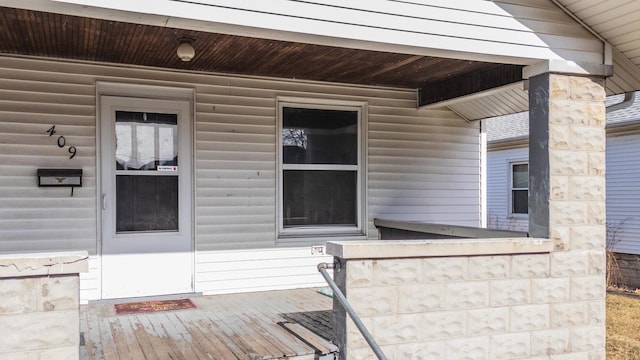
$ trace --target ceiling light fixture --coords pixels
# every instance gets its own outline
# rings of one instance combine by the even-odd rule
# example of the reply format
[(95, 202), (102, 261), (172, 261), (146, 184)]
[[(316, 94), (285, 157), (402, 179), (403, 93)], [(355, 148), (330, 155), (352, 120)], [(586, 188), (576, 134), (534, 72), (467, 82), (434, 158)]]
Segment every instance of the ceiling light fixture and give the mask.
[(182, 61), (187, 62), (191, 61), (195, 55), (195, 50), (191, 44), (191, 42), (194, 40), (190, 39), (182, 38), (184, 39), (180, 39), (180, 44), (176, 52), (178, 56)]

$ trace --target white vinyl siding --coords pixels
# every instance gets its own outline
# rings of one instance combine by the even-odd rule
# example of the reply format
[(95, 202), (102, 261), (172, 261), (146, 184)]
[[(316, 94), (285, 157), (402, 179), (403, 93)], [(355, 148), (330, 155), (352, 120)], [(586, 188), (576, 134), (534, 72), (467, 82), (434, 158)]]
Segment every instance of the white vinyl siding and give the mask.
[(614, 251), (619, 252), (640, 255), (640, 159), (640, 134), (615, 137), (608, 137), (606, 147), (606, 200), (607, 222), (609, 226), (616, 227), (620, 230), (615, 240)]
[[(477, 59), (474, 53), (484, 54), (482, 60), (501, 62), (510, 57), (515, 62), (526, 62), (525, 58), (536, 59), (557, 59), (602, 64), (604, 45), (574, 21), (550, 0), (526, 1), (506, 0), (502, 1), (458, 0), (449, 1), (433, 0), (419, 1), (360, 0), (347, 3), (337, 0), (314, 2), (283, 0), (261, 1), (208, 0), (196, 2), (157, 0), (151, 8), (143, 1), (116, 2), (105, 0), (73, 0), (74, 6), (16, 4), (15, 6), (103, 18), (177, 28), (212, 31), (245, 36), (260, 36), (273, 39), (405, 53), (436, 56), (443, 55)], [(129, 11), (143, 15), (132, 16), (125, 12), (117, 12), (109, 9)]]
[(325, 255), (311, 255), (310, 247), (299, 247), (295, 248), (285, 248), (209, 251), (199, 252), (197, 258), (197, 264), (199, 271), (195, 291), (213, 294), (217, 294), (286, 289), (305, 287), (324, 287), (328, 286), (317, 270), (317, 264), (324, 262), (332, 262), (332, 257)]
[(487, 152), (487, 227), (509, 230), (524, 231), (528, 231), (528, 216), (525, 214), (511, 214), (511, 197), (510, 195), (511, 165), (515, 163), (528, 162), (528, 147), (494, 151)]
[[(379, 217), (473, 226), (480, 225), (480, 149), (478, 123), (469, 124), (450, 111), (417, 109), (415, 90), (354, 86), (263, 78), (239, 77), (87, 63), (38, 60), (0, 56), (0, 181), (0, 252), (86, 250), (94, 257), (99, 249), (97, 236), (96, 139), (96, 82), (115, 82), (195, 89), (195, 180), (195, 194), (196, 290), (208, 293), (222, 291), (217, 285), (232, 281), (223, 270), (211, 270), (211, 258), (219, 259), (218, 255), (237, 252), (240, 258), (230, 266), (260, 263), (253, 256), (263, 257), (265, 268), (272, 268), (272, 260), (290, 251), (276, 246), (276, 100), (277, 96), (317, 98), (368, 103), (367, 146), (367, 233), (372, 240), (378, 237), (372, 218)], [(77, 167), (83, 169), (83, 188), (76, 188), (72, 198), (69, 189), (38, 189), (35, 174), (39, 167)], [(283, 275), (257, 280), (238, 270), (234, 280), (245, 285), (224, 285), (226, 289), (256, 289), (263, 283), (273, 287), (293, 285)], [(99, 285), (99, 260), (83, 278), (83, 299), (95, 298)], [(71, 161), (65, 149), (59, 149), (45, 131), (52, 125), (79, 151)], [(307, 246), (296, 248), (301, 257), (315, 263), (317, 259)], [(309, 284), (322, 282), (315, 268), (305, 268), (313, 280)]]

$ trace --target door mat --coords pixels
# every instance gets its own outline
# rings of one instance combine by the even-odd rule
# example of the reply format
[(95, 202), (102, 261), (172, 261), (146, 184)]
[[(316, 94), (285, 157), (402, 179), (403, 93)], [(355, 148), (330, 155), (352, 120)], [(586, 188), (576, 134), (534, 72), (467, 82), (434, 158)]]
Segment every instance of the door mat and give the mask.
[(114, 306), (116, 314), (129, 314), (145, 312), (168, 311), (175, 310), (192, 309), (197, 307), (190, 299), (174, 299), (172, 300), (167, 300), (147, 301), (127, 303), (115, 304)]

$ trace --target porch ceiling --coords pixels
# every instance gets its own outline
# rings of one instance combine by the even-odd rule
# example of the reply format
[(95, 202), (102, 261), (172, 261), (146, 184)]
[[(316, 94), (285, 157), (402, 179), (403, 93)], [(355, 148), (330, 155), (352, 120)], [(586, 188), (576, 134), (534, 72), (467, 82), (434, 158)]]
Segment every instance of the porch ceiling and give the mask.
[[(445, 80), (479, 72), (493, 72), (500, 64), (414, 55), (363, 50), (317, 45), (170, 28), (4, 7), (0, 8), (0, 53), (151, 66), (163, 68), (248, 75), (409, 88), (428, 88), (430, 84), (441, 84)], [(184, 37), (193, 39), (196, 55), (191, 62), (182, 62), (175, 53), (180, 39)]]

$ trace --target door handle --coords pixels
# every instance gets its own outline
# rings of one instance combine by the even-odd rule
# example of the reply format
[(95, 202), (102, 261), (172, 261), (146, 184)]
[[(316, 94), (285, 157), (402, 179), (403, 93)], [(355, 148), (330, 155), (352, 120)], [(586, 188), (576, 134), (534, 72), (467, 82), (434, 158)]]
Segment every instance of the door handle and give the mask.
[(106, 194), (102, 194), (101, 203), (102, 210), (106, 210)]

